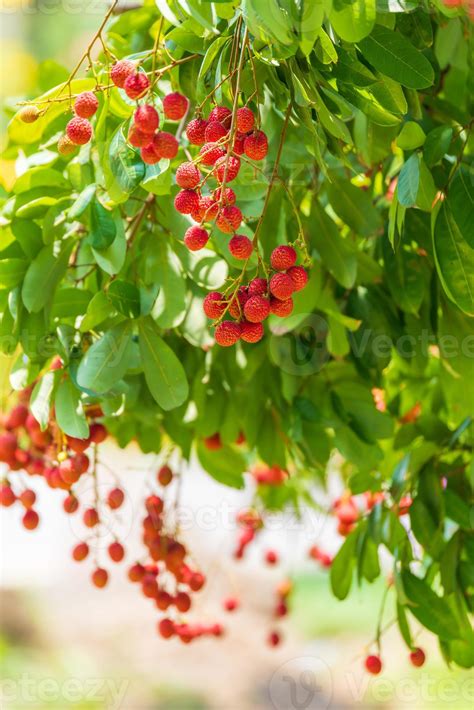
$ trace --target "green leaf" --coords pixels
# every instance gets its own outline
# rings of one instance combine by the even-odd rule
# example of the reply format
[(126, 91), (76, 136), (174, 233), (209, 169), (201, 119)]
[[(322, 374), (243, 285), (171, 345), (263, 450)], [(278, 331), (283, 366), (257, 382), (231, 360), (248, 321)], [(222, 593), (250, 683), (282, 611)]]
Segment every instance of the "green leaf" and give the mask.
[(461, 166), (455, 173), (449, 186), (448, 201), (454, 219), (464, 239), (470, 247), (474, 249), (474, 192), (473, 188), (474, 182), (473, 178), (474, 173)]
[(34, 313), (39, 312), (53, 298), (56, 288), (66, 271), (70, 255), (75, 242), (70, 238), (61, 245), (59, 252), (55, 255), (54, 245), (45, 246), (30, 265), (26, 273), (22, 289), (22, 299), (27, 311)]
[(115, 310), (122, 314), (128, 318), (138, 318), (140, 314), (140, 294), (139, 290), (133, 283), (117, 279), (112, 281), (107, 291), (107, 295)]
[(448, 198), (441, 205), (433, 227), (433, 245), (436, 267), (443, 287), (449, 298), (463, 311), (470, 316), (474, 316), (474, 251), (465, 240), (451, 211)]
[(147, 253), (145, 277), (147, 283), (153, 283), (159, 286), (159, 294), (152, 311), (153, 318), (158, 325), (163, 328), (170, 328), (177, 327), (184, 319), (186, 312), (186, 282), (182, 273), (180, 261), (169, 245), (165, 240), (159, 240), (153, 250)]
[(83, 214), (92, 201), (95, 195), (96, 191), (96, 187), (95, 182), (85, 187), (83, 191), (79, 195), (71, 206), (68, 211), (68, 218), (70, 221), (74, 221)]
[(327, 189), (329, 199), (332, 207), (339, 217), (359, 235), (368, 237), (373, 235), (382, 227), (382, 222), (379, 213), (373, 205), (369, 193), (365, 192), (347, 180), (339, 179), (331, 174), (331, 182), (328, 182)]
[(415, 204), (418, 192), (420, 175), (419, 158), (418, 154), (413, 154), (404, 164), (399, 175), (397, 188), (398, 200), (401, 205), (405, 207), (411, 207)]
[(171, 348), (164, 341), (161, 337), (158, 329), (151, 317), (146, 317), (139, 322), (139, 343), (145, 377), (151, 393), (158, 404), (166, 411), (179, 407), (188, 397), (189, 388), (184, 369), (180, 361)]
[(115, 239), (116, 233), (116, 224), (112, 213), (104, 208), (96, 199), (92, 204), (90, 222), (90, 232), (88, 240), (91, 246), (96, 249), (105, 249), (109, 247)]
[(203, 468), (218, 482), (230, 487), (240, 489), (244, 488), (244, 484), (243, 473), (247, 467), (246, 459), (238, 452), (237, 452), (229, 446), (224, 446), (217, 450), (209, 450), (202, 441), (198, 441), (196, 449), (199, 461)]
[(77, 382), (80, 387), (92, 392), (102, 394), (113, 388), (116, 383), (123, 377), (129, 366), (132, 351), (131, 326), (130, 322), (124, 322), (108, 331), (87, 350), (80, 362), (77, 372)]
[(117, 231), (115, 239), (109, 247), (105, 249), (98, 249), (92, 248), (92, 253), (99, 267), (108, 274), (112, 276), (118, 273), (121, 269), (125, 261), (126, 255), (127, 245), (125, 233), (122, 220), (118, 215), (116, 218), (116, 227)]
[(338, 599), (343, 600), (348, 596), (352, 582), (353, 573), (355, 561), (356, 545), (358, 538), (358, 531), (356, 530), (348, 535), (334, 559), (330, 569), (330, 577), (331, 587), (334, 594)]
[(400, 132), (397, 138), (397, 145), (403, 150), (413, 150), (423, 145), (427, 136), (419, 124), (413, 121), (409, 121), (404, 123)]
[(80, 325), (80, 332), (86, 332), (94, 328), (106, 319), (113, 314), (113, 307), (107, 296), (103, 291), (99, 291), (90, 301), (88, 305), (86, 314)]
[(39, 424), (43, 431), (47, 428), (49, 421), (52, 399), (58, 377), (58, 371), (51, 371), (42, 376), (36, 384), (32, 392), (30, 400), (30, 408), (31, 412)]
[(120, 203), (126, 201), (145, 176), (145, 166), (138, 153), (129, 146), (124, 137), (120, 127), (114, 135), (110, 143), (108, 154), (108, 164), (105, 169), (106, 187), (110, 196), (115, 203)]
[(91, 291), (72, 287), (68, 288), (62, 288), (57, 291), (52, 305), (51, 314), (51, 318), (74, 318), (84, 314), (92, 297)]
[(79, 391), (69, 379), (64, 379), (59, 385), (56, 392), (55, 401), (55, 417), (58, 425), (62, 432), (69, 436), (81, 439), (86, 439), (89, 434), (89, 426), (86, 417), (81, 399), (81, 395)]
[(352, 288), (355, 282), (357, 267), (357, 260), (355, 252), (348, 240), (342, 238), (336, 225), (319, 204), (315, 201), (312, 206), (311, 219), (311, 238), (322, 259), (323, 264), (337, 281), (346, 288)]
[(416, 577), (407, 570), (404, 570), (401, 575), (404, 590), (411, 604), (409, 608), (411, 612), (418, 620), (422, 624), (428, 629), (439, 636), (443, 639), (452, 640), (462, 638), (462, 631), (460, 627), (458, 619), (453, 613), (447, 601), (435, 594), (427, 582)]
[(353, 0), (350, 2), (334, 2), (330, 13), (329, 14), (329, 19), (336, 33), (344, 40), (351, 42), (357, 42), (370, 34), (374, 26), (376, 17), (376, 4), (375, 0)]
[(41, 166), (31, 168), (21, 175), (16, 181), (13, 188), (14, 194), (19, 194), (38, 187), (54, 187), (60, 190), (64, 190), (69, 187), (69, 183), (60, 172), (51, 168)]
[(399, 603), (396, 604), (397, 614), (397, 619), (400, 632), (408, 648), (413, 648), (413, 643), (405, 609), (403, 605)]
[(0, 260), (0, 288), (10, 289), (18, 285), (23, 279), (29, 263), (26, 260), (13, 258), (11, 259), (6, 259)]
[(418, 89), (426, 88), (432, 85), (434, 80), (434, 71), (428, 59), (403, 35), (380, 25), (376, 25), (370, 35), (359, 42), (359, 47), (363, 54), (365, 59), (378, 70), (389, 77), (409, 88)]
[(149, 192), (156, 195), (166, 195), (171, 192), (172, 182), (172, 172), (170, 166), (170, 161), (164, 159), (155, 164), (146, 166), (145, 176), (141, 184)]
[(424, 159), (428, 167), (431, 167), (440, 161), (447, 152), (450, 146), (453, 134), (452, 126), (442, 125), (429, 132), (424, 143), (423, 153)]

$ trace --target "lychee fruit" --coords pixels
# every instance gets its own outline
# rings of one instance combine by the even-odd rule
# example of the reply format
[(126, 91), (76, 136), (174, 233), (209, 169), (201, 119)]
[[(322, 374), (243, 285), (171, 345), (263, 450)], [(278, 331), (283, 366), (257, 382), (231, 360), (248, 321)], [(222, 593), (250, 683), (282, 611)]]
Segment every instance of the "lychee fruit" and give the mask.
[(115, 541), (109, 545), (108, 549), (108, 553), (111, 560), (118, 563), (118, 562), (122, 561), (125, 555), (125, 551), (123, 545), (117, 541)]
[(216, 223), (220, 230), (225, 233), (233, 233), (239, 228), (242, 221), (242, 213), (240, 209), (234, 205), (230, 205), (222, 208), (217, 217)]
[(249, 283), (248, 290), (249, 295), (253, 296), (254, 295), (265, 295), (268, 290), (268, 283), (266, 279), (262, 278), (255, 278)]
[(268, 316), (270, 312), (270, 305), (268, 300), (262, 296), (256, 295), (250, 297), (245, 304), (244, 311), (245, 318), (252, 323), (258, 323), (264, 321)]
[(118, 87), (123, 88), (126, 79), (130, 76), (136, 72), (136, 65), (133, 61), (124, 59), (125, 60), (120, 60), (113, 65), (110, 72), (110, 77), (113, 83)]
[(247, 107), (242, 107), (237, 110), (237, 115), (236, 115), (238, 131), (244, 134), (249, 132), (254, 128), (255, 119), (252, 111)]
[(186, 128), (186, 135), (188, 139), (190, 144), (195, 145), (203, 145), (205, 142), (205, 131), (208, 124), (206, 120), (199, 118), (195, 118), (189, 122)]
[(169, 94), (163, 98), (163, 110), (166, 117), (171, 120), (181, 120), (187, 111), (189, 102), (185, 96), (177, 92)]
[[(221, 184), (225, 180), (226, 184), (234, 180), (238, 175), (240, 168), (240, 158), (233, 156), (223, 156), (218, 158), (215, 164), (214, 175)], [(226, 170), (226, 165), (227, 167), (227, 173)]]
[(27, 509), (22, 519), (22, 523), (26, 530), (32, 530), (36, 529), (39, 523), (39, 517), (37, 513), (32, 509)]
[(201, 157), (201, 162), (207, 166), (211, 166), (215, 164), (217, 160), (225, 156), (225, 150), (221, 147), (213, 143), (205, 143), (200, 150), (199, 154)]
[(264, 334), (264, 330), (263, 326), (261, 322), (254, 323), (247, 321), (242, 321), (240, 325), (241, 325), (241, 339), (248, 343), (254, 343), (259, 342), (262, 338)]
[(272, 252), (270, 259), (272, 268), (277, 271), (284, 271), (292, 267), (296, 263), (297, 255), (295, 249), (292, 247), (287, 245), (283, 245), (275, 248)]
[(226, 107), (222, 106), (215, 106), (212, 110), (209, 115), (209, 121), (217, 121), (223, 124), (225, 128), (229, 128), (231, 124), (232, 113), (231, 110)]
[(133, 119), (136, 129), (144, 134), (151, 135), (158, 129), (159, 121), (159, 116), (154, 106), (147, 104), (143, 104), (136, 109)]
[(227, 304), (223, 296), (220, 292), (211, 292), (207, 294), (203, 302), (203, 308), (204, 312), (208, 318), (212, 319), (216, 319), (222, 316), (226, 308)]
[(261, 160), (265, 158), (268, 152), (268, 142), (266, 134), (262, 131), (256, 131), (247, 136), (244, 142), (244, 151), (247, 156), (248, 157), (253, 160)]
[(293, 281), (294, 289), (297, 292), (303, 289), (306, 285), (308, 281), (308, 276), (306, 270), (301, 266), (293, 266), (287, 270), (287, 274), (291, 279)]
[(232, 346), (239, 340), (241, 333), (241, 328), (239, 324), (232, 321), (224, 321), (217, 325), (215, 332), (215, 339), (218, 344), (224, 347)]
[(212, 221), (217, 215), (219, 211), (219, 207), (218, 203), (213, 200), (210, 196), (202, 196), (199, 201), (199, 207), (198, 211), (199, 219), (203, 221)]
[(210, 121), (207, 125), (205, 132), (205, 142), (218, 142), (222, 138), (227, 135), (228, 131), (220, 122), (216, 121)]
[(58, 140), (57, 147), (59, 155), (68, 155), (74, 152), (77, 146), (71, 140), (67, 135), (62, 135)]
[(184, 162), (177, 168), (176, 175), (176, 182), (180, 187), (189, 189), (196, 188), (202, 177), (198, 167), (191, 162)]
[(91, 577), (93, 585), (97, 587), (97, 588), (101, 588), (105, 587), (108, 581), (108, 574), (106, 570), (102, 568), (98, 568), (92, 573)]
[(409, 654), (410, 661), (414, 667), (420, 667), (424, 665), (425, 661), (425, 655), (424, 651), (420, 648), (416, 648)]
[(81, 542), (74, 547), (72, 552), (72, 556), (75, 561), (82, 561), (88, 556), (89, 552), (89, 547), (86, 542)]
[(95, 114), (98, 108), (99, 103), (97, 98), (95, 94), (89, 90), (78, 95), (75, 100), (74, 105), (74, 111), (76, 115), (82, 118), (89, 118)]
[(253, 245), (251, 240), (247, 237), (243, 235), (234, 235), (229, 242), (228, 247), (230, 252), (236, 259), (243, 260), (247, 259), (251, 256), (253, 249)]
[(177, 155), (179, 148), (178, 142), (174, 135), (165, 131), (158, 131), (153, 138), (153, 144), (155, 151), (161, 158), (172, 159)]
[(30, 106), (25, 106), (20, 109), (18, 116), (22, 122), (29, 124), (35, 122), (39, 117), (41, 112), (37, 107), (33, 105), (28, 105)]
[(275, 297), (284, 300), (291, 297), (294, 291), (294, 286), (293, 281), (290, 276), (284, 273), (276, 273), (271, 277), (269, 285), (270, 291)]
[(368, 672), (374, 675), (378, 675), (382, 669), (382, 663), (380, 658), (376, 655), (369, 655), (365, 660), (365, 667)]
[(71, 142), (77, 145), (84, 145), (90, 141), (92, 134), (92, 127), (89, 121), (86, 119), (78, 117), (73, 117), (68, 123), (66, 127), (66, 133)]
[(150, 82), (146, 74), (138, 71), (137, 73), (131, 74), (125, 79), (123, 86), (124, 91), (130, 99), (139, 99), (146, 93), (150, 86)]
[(294, 305), (293, 300), (291, 297), (283, 301), (274, 297), (270, 297), (270, 312), (275, 315), (282, 318), (288, 316), (292, 313)]
[(190, 251), (197, 251), (205, 247), (209, 239), (209, 235), (207, 231), (203, 228), (199, 226), (195, 225), (188, 228), (184, 236), (184, 243)]
[(191, 214), (199, 209), (199, 197), (197, 193), (193, 190), (187, 189), (182, 189), (176, 196), (174, 202), (175, 209), (182, 214)]
[[(236, 200), (236, 195), (232, 188), (226, 187), (224, 191), (224, 195), (223, 202), (224, 205), (231, 205), (235, 204)], [(216, 202), (220, 202), (222, 192), (222, 188), (220, 187), (215, 190), (213, 194), (213, 198)]]

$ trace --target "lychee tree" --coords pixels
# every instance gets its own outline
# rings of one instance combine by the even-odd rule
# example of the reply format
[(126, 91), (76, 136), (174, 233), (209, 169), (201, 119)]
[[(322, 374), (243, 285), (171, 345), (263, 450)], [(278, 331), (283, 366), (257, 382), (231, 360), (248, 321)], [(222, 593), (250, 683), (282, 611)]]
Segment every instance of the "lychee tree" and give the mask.
[[(149, 0), (129, 10), (114, 3), (68, 80), (23, 103), (10, 120), (5, 160), (15, 161), (16, 180), (3, 195), (0, 252), (0, 345), (9, 374), (9, 405), (5, 401), (0, 456), (5, 465), (0, 502), (24, 506), (24, 527), (34, 529), (39, 523), (35, 495), (16, 478), (24, 471), (65, 492), (64, 511), (73, 515), (82, 504), (75, 489), (81, 476), (96, 476), (97, 449), (109, 433), (122, 448), (134, 440), (143, 451), (161, 456), (158, 484), (165, 488), (174, 479), (169, 457), (197, 458), (209, 475), (228, 487), (243, 488), (245, 472), (252, 470), (256, 483), (255, 507), (241, 516), (237, 559), (259, 531), (268, 511), (315, 506), (314, 488), (325, 484), (328, 461), (336, 458), (347, 491), (324, 512), (337, 518), (343, 543), (334, 560), (315, 544), (309, 554), (330, 570), (330, 584), (337, 599), (348, 597), (353, 580), (373, 582), (391, 564), (386, 594), (414, 665), (422, 665), (425, 655), (414, 643), (413, 626), (422, 626), (437, 635), (446, 661), (472, 667), (474, 645), (469, 619), (474, 602), (472, 512), (472, 407), (474, 400), (474, 219), (472, 169), (472, 4), (459, 2), (376, 3), (372, 0), (247, 0), (237, 1)], [(145, 500), (144, 540), (152, 562), (132, 564), (128, 575), (161, 610), (189, 611), (191, 592), (200, 591), (205, 577), (186, 563), (186, 548), (172, 534), (163, 534), (163, 500), (154, 493)], [(167, 617), (158, 622), (161, 635), (188, 641), (206, 633), (220, 636), (221, 626), (203, 627)], [(91, 529), (100, 524), (100, 503), (114, 510), (123, 504), (123, 490), (115, 486), (106, 498), (83, 510), (84, 526)], [(367, 670), (379, 673), (382, 625), (379, 621)], [(175, 579), (174, 596), (155, 581), (159, 564)], [(290, 587), (283, 584), (278, 594), (276, 617), (285, 615)], [(98, 588), (107, 585), (108, 573), (98, 562), (91, 578)], [(124, 548), (117, 539), (108, 547), (109, 561), (121, 562)], [(90, 554), (86, 541), (73, 548), (78, 562)], [(277, 564), (279, 555), (269, 550), (266, 563)], [(281, 637), (272, 629), (268, 643), (276, 645)], [(228, 599), (227, 611), (236, 610), (239, 600)]]

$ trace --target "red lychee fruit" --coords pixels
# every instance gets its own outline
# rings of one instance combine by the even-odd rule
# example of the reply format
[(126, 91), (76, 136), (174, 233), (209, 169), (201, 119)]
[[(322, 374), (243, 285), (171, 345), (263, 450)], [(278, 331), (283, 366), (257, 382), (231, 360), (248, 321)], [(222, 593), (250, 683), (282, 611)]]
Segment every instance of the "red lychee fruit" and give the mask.
[(262, 296), (256, 295), (250, 297), (245, 304), (244, 311), (245, 318), (252, 323), (258, 323), (264, 321), (268, 316), (270, 312), (270, 305), (268, 300)]
[(272, 268), (278, 271), (284, 271), (292, 267), (296, 263), (297, 255), (295, 249), (288, 245), (283, 245), (275, 248), (272, 252), (270, 259)]
[(4, 507), (9, 507), (14, 504), (16, 500), (16, 496), (9, 484), (4, 484), (0, 486), (0, 504)]
[(240, 325), (241, 325), (241, 339), (248, 343), (254, 343), (259, 342), (262, 338), (264, 334), (264, 329), (262, 323), (254, 323), (247, 321), (242, 321)]
[(155, 147), (153, 142), (149, 142), (149, 143), (140, 149), (140, 155), (144, 163), (149, 164), (156, 164), (161, 159), (160, 155), (156, 152)]
[(191, 214), (199, 209), (199, 197), (197, 193), (193, 190), (187, 189), (182, 189), (176, 196), (174, 202), (175, 209), (182, 214)]
[(196, 188), (200, 181), (202, 176), (197, 166), (190, 162), (185, 162), (180, 164), (176, 172), (176, 183), (182, 188), (192, 189)]
[[(225, 178), (226, 184), (234, 180), (238, 175), (240, 168), (240, 159), (232, 155), (228, 157), (224, 155), (216, 161), (213, 173), (217, 180), (221, 183), (223, 183)], [(227, 166), (227, 174), (226, 171), (226, 164)]]
[(79, 94), (76, 98), (74, 104), (74, 110), (76, 115), (82, 118), (89, 118), (95, 114), (97, 110), (99, 103), (97, 98), (93, 92), (89, 91)]
[(220, 122), (216, 121), (210, 121), (207, 125), (205, 131), (205, 142), (218, 142), (222, 138), (227, 135), (228, 131)]
[[(236, 195), (232, 188), (226, 187), (224, 191), (224, 195), (223, 202), (224, 205), (231, 205), (235, 204), (236, 200)], [(213, 198), (216, 202), (220, 202), (221, 197), (222, 193), (222, 188), (220, 187), (215, 190), (213, 194)]]
[(90, 425), (90, 432), (89, 436), (91, 441), (96, 444), (100, 444), (107, 438), (108, 434), (107, 428), (102, 423), (96, 422)]
[(191, 145), (203, 145), (205, 142), (205, 130), (208, 124), (206, 120), (199, 118), (197, 118), (190, 121), (186, 128), (186, 135)]
[(170, 467), (164, 464), (159, 470), (157, 476), (158, 482), (164, 487), (168, 486), (171, 482), (173, 478), (173, 473)]
[(285, 300), (291, 297), (294, 291), (294, 286), (291, 277), (284, 273), (276, 273), (271, 277), (269, 285), (270, 291), (272, 295), (281, 300)]
[(228, 347), (234, 345), (239, 340), (241, 333), (241, 328), (239, 324), (232, 321), (223, 321), (215, 328), (215, 339), (218, 344), (224, 347)]
[(247, 237), (243, 235), (234, 235), (229, 242), (228, 247), (230, 252), (235, 258), (240, 260), (244, 260), (248, 259), (251, 255), (253, 250), (253, 245), (251, 240)]
[(209, 239), (209, 233), (203, 228), (199, 226), (195, 225), (188, 228), (184, 236), (184, 243), (190, 251), (197, 251), (205, 247)]
[(214, 220), (218, 213), (219, 209), (219, 205), (209, 196), (202, 196), (199, 201), (199, 208), (198, 213), (200, 221), (210, 221)]
[(214, 143), (205, 143), (200, 150), (199, 154), (201, 157), (201, 162), (207, 166), (211, 166), (215, 164), (217, 160), (225, 156), (225, 150), (220, 146)]
[(75, 561), (82, 561), (88, 556), (89, 552), (89, 547), (86, 542), (81, 542), (74, 547), (72, 551), (72, 556)]
[(216, 319), (222, 316), (226, 308), (227, 303), (224, 299), (223, 295), (219, 292), (210, 292), (205, 298), (203, 302), (203, 308), (204, 312), (208, 318), (212, 319)]
[(256, 131), (247, 136), (244, 142), (244, 151), (247, 156), (248, 157), (253, 160), (261, 160), (265, 158), (268, 152), (268, 142), (266, 134), (262, 131)]
[(424, 651), (420, 648), (416, 648), (409, 654), (410, 661), (414, 667), (420, 667), (424, 665), (426, 657)]
[(125, 496), (123, 490), (120, 488), (116, 487), (109, 491), (107, 498), (107, 503), (109, 507), (113, 510), (115, 510), (121, 507), (124, 501)]
[(133, 119), (136, 129), (144, 134), (151, 135), (158, 129), (159, 123), (159, 115), (155, 108), (150, 104), (143, 104), (136, 109)]
[(281, 641), (281, 637), (279, 633), (275, 631), (273, 631), (268, 635), (267, 640), (268, 645), (272, 647), (275, 647), (279, 645)]
[(183, 95), (177, 92), (169, 94), (163, 98), (163, 110), (166, 117), (171, 120), (181, 120), (187, 111), (189, 103), (187, 98)]
[(289, 316), (292, 313), (294, 305), (293, 300), (291, 297), (283, 301), (278, 299), (274, 297), (270, 297), (270, 309), (271, 313), (281, 318)]
[(308, 276), (306, 270), (301, 266), (293, 266), (287, 270), (287, 275), (292, 279), (295, 291), (297, 292), (303, 289), (306, 285), (308, 281)]
[(78, 507), (79, 507), (79, 503), (77, 499), (74, 495), (70, 494), (64, 499), (63, 504), (63, 509), (67, 514), (71, 514), (77, 511)]
[(141, 98), (148, 90), (150, 86), (150, 82), (146, 74), (141, 72), (137, 72), (129, 75), (124, 81), (123, 88), (128, 97), (133, 100)]
[(266, 279), (262, 278), (255, 278), (249, 283), (248, 290), (249, 295), (253, 296), (256, 295), (266, 295), (268, 291), (268, 283)]
[(80, 117), (73, 117), (68, 123), (66, 127), (66, 133), (71, 142), (76, 145), (83, 145), (89, 142), (92, 136), (92, 127), (88, 120)]
[(229, 206), (225, 206), (221, 209), (217, 218), (216, 223), (220, 230), (225, 233), (233, 233), (239, 228), (242, 221), (242, 212), (236, 205), (230, 205)]
[(226, 611), (231, 612), (232, 612), (239, 608), (240, 605), (239, 600), (235, 597), (230, 597), (223, 600), (223, 607)]
[(91, 528), (96, 526), (99, 522), (99, 516), (97, 510), (94, 508), (89, 508), (84, 511), (83, 517), (83, 521), (85, 526)]
[(158, 631), (161, 636), (166, 639), (172, 637), (175, 633), (175, 625), (173, 621), (169, 618), (165, 618), (160, 620), (158, 624)]
[(108, 581), (108, 574), (106, 570), (102, 568), (98, 568), (92, 573), (91, 578), (93, 585), (97, 587), (97, 588), (101, 588), (105, 587)]
[(117, 541), (115, 541), (109, 545), (108, 549), (108, 553), (111, 560), (117, 563), (123, 560), (125, 555), (125, 551), (123, 545)]
[(153, 144), (155, 151), (161, 158), (172, 159), (177, 155), (179, 148), (179, 144), (175, 136), (168, 132), (164, 131), (160, 131), (153, 136)]
[(37, 513), (32, 509), (27, 509), (22, 519), (22, 523), (26, 530), (32, 530), (36, 529), (39, 523), (39, 517)]
[(252, 111), (247, 107), (238, 108), (236, 117), (237, 121), (237, 127), (238, 131), (244, 134), (249, 132), (254, 128), (255, 119)]
[(368, 672), (374, 675), (376, 675), (380, 673), (382, 669), (382, 663), (380, 658), (376, 655), (369, 655), (365, 660), (365, 667)]
[(232, 113), (231, 110), (226, 107), (222, 106), (215, 106), (212, 110), (209, 115), (209, 121), (217, 121), (223, 124), (225, 128), (229, 128), (231, 124)]
[(123, 88), (126, 79), (130, 76), (136, 72), (136, 64), (132, 61), (124, 59), (117, 62), (112, 66), (110, 73), (110, 77), (113, 83), (119, 88)]
[(20, 501), (25, 508), (28, 509), (32, 508), (36, 500), (36, 495), (34, 491), (30, 489), (26, 489), (20, 494), (19, 499)]

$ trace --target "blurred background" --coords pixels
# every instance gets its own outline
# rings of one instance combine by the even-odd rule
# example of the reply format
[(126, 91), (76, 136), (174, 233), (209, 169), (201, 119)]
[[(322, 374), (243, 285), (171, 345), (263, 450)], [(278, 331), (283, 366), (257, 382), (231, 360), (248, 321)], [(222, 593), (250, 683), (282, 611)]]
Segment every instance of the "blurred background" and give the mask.
[[(331, 522), (308, 510), (301, 521), (290, 515), (270, 520), (270, 529), (261, 534), (242, 563), (232, 560), (236, 540), (235, 513), (250, 503), (253, 492), (251, 480), (244, 492), (230, 492), (193, 465), (182, 475), (182, 535), (196, 562), (209, 579), (205, 589), (196, 596), (196, 606), (188, 619), (206, 623), (221, 622), (227, 629), (221, 639), (202, 639), (186, 647), (177, 640), (164, 641), (156, 634), (157, 611), (126, 578), (126, 565), (117, 565), (105, 590), (96, 590), (90, 583), (91, 562), (73, 563), (70, 550), (85, 533), (78, 521), (62, 512), (63, 493), (29, 480), (39, 497), (40, 527), (31, 533), (21, 527), (19, 506), (0, 510), (1, 593), (0, 600), (1, 627), (0, 636), (1, 706), (5, 708), (64, 708), (121, 710), (279, 710), (333, 708), (454, 708), (462, 710), (472, 707), (472, 675), (448, 670), (428, 633), (417, 637), (417, 643), (427, 651), (428, 662), (420, 671), (410, 667), (407, 651), (394, 624), (393, 596), (388, 597), (382, 624), (388, 628), (383, 640), (384, 673), (378, 678), (369, 677), (362, 669), (363, 659), (374, 636), (385, 585), (366, 585), (354, 591), (346, 602), (338, 602), (330, 595), (328, 573), (307, 557), (312, 543), (333, 554), (341, 543)], [(1, 0), (1, 34), (0, 91), (3, 107), (0, 130), (2, 135), (18, 100), (37, 95), (65, 78), (80, 56), (107, 8), (103, 0), (41, 0)], [(101, 453), (100, 485), (107, 491), (117, 476), (127, 494), (126, 504), (113, 529), (125, 542), (128, 562), (133, 562), (139, 549), (140, 505), (158, 462), (132, 448), (124, 452), (107, 442)], [(290, 617), (274, 623), (275, 585), (289, 575), (294, 582)], [(8, 154), (1, 160), (2, 184), (8, 188), (14, 175), (14, 162)], [(230, 615), (222, 609), (223, 598), (236, 595), (242, 606)], [(276, 549), (282, 562), (270, 569), (263, 560), (267, 549)], [(269, 648), (266, 637), (273, 628), (280, 632), (284, 641), (278, 648)], [(331, 478), (332, 499), (341, 489), (336, 469)], [(106, 540), (97, 540), (97, 556), (105, 555)]]

